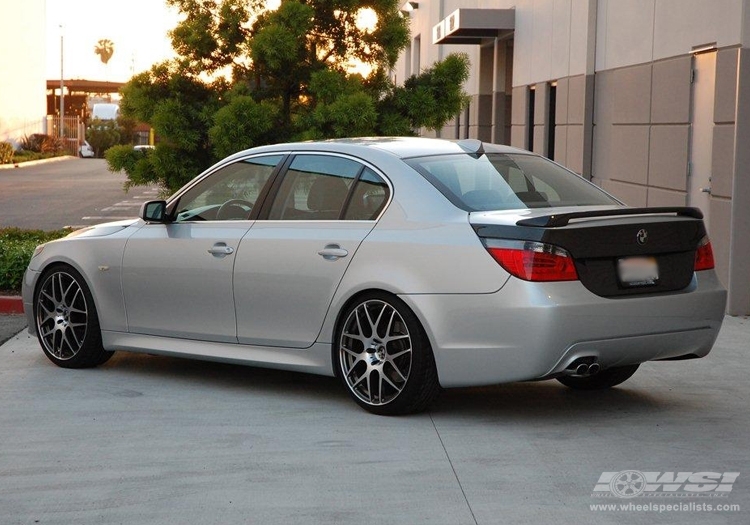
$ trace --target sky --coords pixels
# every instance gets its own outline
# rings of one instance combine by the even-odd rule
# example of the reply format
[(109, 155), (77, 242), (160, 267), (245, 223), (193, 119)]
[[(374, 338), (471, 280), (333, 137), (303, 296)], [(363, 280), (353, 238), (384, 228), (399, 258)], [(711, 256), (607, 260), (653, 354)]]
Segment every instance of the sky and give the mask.
[[(124, 82), (130, 79), (133, 75), (149, 69), (153, 64), (175, 56), (167, 33), (177, 25), (180, 16), (176, 10), (167, 6), (165, 0), (46, 0), (46, 79), (59, 79), (61, 66), (61, 34), (63, 38), (63, 76), (67, 79), (79, 79)], [(114, 44), (114, 54), (106, 66), (93, 50), (100, 39), (110, 39)], [(376, 21), (374, 12), (362, 12), (359, 23), (366, 27), (373, 27)], [(351, 66), (351, 70), (366, 75), (370, 69), (358, 63)], [(266, 6), (271, 9), (277, 8), (280, 0), (266, 0)]]
[[(80, 78), (91, 80), (116, 81), (125, 82), (134, 74), (149, 69), (152, 64), (174, 56), (167, 33), (176, 26), (179, 16), (175, 10), (167, 8), (166, 3), (162, 0), (46, 0), (46, 79), (60, 79), (60, 36), (63, 35), (63, 71), (65, 79)], [(114, 53), (106, 67), (101, 61), (99, 55), (94, 53), (94, 47), (100, 39), (108, 39), (114, 42)]]

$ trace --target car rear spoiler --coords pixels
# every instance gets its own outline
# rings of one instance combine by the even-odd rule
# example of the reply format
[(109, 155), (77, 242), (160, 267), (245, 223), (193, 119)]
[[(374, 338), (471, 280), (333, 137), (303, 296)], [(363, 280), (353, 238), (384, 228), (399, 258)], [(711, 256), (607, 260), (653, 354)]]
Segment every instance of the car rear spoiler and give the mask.
[(642, 207), (638, 208), (623, 208), (606, 210), (584, 211), (540, 216), (521, 220), (515, 223), (520, 226), (543, 227), (559, 227), (568, 225), (571, 219), (618, 216), (660, 214), (675, 214), (682, 217), (689, 217), (697, 219), (703, 219), (703, 213), (698, 208), (692, 207)]

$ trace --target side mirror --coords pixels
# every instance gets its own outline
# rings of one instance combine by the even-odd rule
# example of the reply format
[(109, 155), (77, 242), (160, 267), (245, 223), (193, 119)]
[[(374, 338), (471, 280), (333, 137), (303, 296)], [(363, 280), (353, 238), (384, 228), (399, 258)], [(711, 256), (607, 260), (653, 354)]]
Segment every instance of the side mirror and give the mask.
[(145, 221), (149, 222), (162, 223), (169, 222), (166, 213), (167, 202), (163, 200), (159, 200), (157, 201), (149, 201), (144, 203), (141, 207), (139, 217)]

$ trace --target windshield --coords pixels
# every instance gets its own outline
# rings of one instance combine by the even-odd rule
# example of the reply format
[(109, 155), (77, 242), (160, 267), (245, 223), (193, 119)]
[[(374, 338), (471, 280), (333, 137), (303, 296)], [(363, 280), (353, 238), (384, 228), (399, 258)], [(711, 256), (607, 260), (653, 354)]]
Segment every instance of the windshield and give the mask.
[(405, 161), (419, 172), (454, 204), (465, 211), (480, 211), (572, 206), (617, 205), (621, 203), (581, 177), (542, 157), (528, 154), (488, 154), (477, 157), (469, 154), (456, 154), (414, 158)]

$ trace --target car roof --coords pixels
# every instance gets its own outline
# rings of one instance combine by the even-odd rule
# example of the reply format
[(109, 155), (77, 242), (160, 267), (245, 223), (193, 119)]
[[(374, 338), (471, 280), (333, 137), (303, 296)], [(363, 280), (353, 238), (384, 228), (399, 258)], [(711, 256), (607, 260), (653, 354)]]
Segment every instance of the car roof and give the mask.
[(485, 143), (475, 139), (453, 140), (418, 137), (361, 137), (357, 138), (338, 139), (279, 144), (254, 148), (237, 153), (231, 157), (238, 157), (254, 153), (285, 151), (328, 151), (355, 154), (370, 149), (375, 149), (389, 153), (400, 158), (407, 158), (442, 154), (461, 153), (529, 153), (526, 151), (508, 146)]

